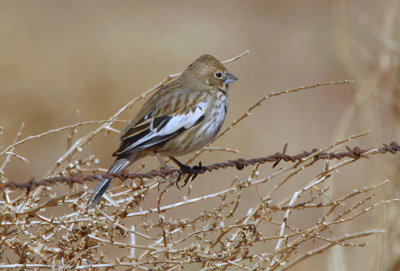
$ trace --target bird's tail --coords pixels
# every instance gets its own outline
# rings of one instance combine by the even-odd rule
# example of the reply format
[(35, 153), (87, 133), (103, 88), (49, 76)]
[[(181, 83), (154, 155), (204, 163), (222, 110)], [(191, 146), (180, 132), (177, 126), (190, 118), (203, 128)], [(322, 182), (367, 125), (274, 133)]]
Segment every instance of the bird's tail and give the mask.
[[(87, 203), (88, 208), (91, 209), (95, 207), (98, 203), (102, 197), (103, 195), (110, 185), (112, 181), (112, 178), (106, 178), (95, 188), (90, 198)], [(130, 158), (124, 157), (118, 157), (111, 167), (108, 172), (109, 173), (114, 173), (114, 174), (119, 172), (131, 164), (131, 162), (137, 159), (138, 158), (136, 157), (128, 157)], [(132, 159), (132, 158), (136, 158), (136, 159)]]

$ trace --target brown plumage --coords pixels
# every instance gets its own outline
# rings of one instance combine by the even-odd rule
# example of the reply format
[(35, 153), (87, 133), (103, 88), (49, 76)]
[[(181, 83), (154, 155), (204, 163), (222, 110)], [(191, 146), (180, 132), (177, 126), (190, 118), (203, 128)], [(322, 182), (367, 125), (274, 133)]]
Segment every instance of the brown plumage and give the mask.
[[(121, 144), (120, 148), (112, 155), (118, 157), (109, 170), (109, 173), (116, 173), (122, 170), (136, 160), (153, 153), (163, 156), (169, 156), (182, 155), (196, 150), (208, 144), (218, 133), (224, 121), (228, 105), (227, 95), (229, 84), (238, 79), (227, 71), (223, 64), (210, 55), (203, 55), (196, 60), (175, 80), (164, 86), (149, 98), (134, 119), (123, 128), (119, 137)], [(111, 179), (105, 179), (97, 186), (88, 202), (90, 208), (96, 206), (104, 193), (111, 183)]]

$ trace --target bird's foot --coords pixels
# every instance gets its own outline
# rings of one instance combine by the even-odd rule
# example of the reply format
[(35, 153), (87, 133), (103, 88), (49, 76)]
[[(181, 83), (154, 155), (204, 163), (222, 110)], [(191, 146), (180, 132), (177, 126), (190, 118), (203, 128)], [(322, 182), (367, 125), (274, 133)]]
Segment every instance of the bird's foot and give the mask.
[[(182, 188), (182, 187), (186, 186), (190, 179), (192, 182), (197, 176), (199, 174), (203, 173), (208, 169), (202, 165), (200, 161), (199, 164), (192, 167), (185, 165), (175, 158), (171, 156), (170, 159), (177, 164), (180, 169), (181, 173), (180, 172), (176, 181), (176, 185), (178, 189)], [(184, 177), (186, 174), (186, 178), (184, 180), (184, 184), (181, 186), (179, 186), (179, 183), (183, 175)]]

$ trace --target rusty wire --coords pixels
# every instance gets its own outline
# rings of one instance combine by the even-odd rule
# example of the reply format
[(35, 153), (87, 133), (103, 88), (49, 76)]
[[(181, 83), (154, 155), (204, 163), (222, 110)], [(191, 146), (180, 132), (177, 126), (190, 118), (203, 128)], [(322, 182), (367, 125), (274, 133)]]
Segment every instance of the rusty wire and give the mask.
[[(235, 160), (229, 160), (226, 162), (215, 163), (207, 166), (202, 166), (200, 162), (199, 165), (192, 168), (192, 175), (203, 174), (208, 171), (209, 172), (220, 169), (224, 169), (230, 167), (235, 167), (239, 170), (251, 165), (262, 164), (269, 162), (273, 162), (274, 163), (273, 167), (277, 166), (282, 160), (286, 162), (300, 162), (305, 158), (314, 155), (313, 160), (331, 160), (335, 159), (339, 160), (346, 157), (355, 159), (364, 158), (368, 158), (367, 152), (375, 148), (364, 149), (357, 147), (351, 148), (346, 146), (348, 152), (330, 153), (318, 153), (320, 149), (315, 148), (309, 152), (305, 151), (299, 154), (291, 156), (286, 154), (287, 144), (285, 144), (283, 150), (272, 155), (264, 157), (249, 159), (240, 158)], [(111, 177), (118, 178), (122, 180), (129, 179), (139, 179), (159, 177), (166, 177), (175, 173), (182, 175), (188, 174), (178, 169), (169, 169), (163, 168), (159, 170), (154, 170), (144, 173), (130, 173), (127, 171), (123, 171), (118, 174), (111, 174), (107, 173), (101, 174), (64, 176), (58, 176), (45, 179), (38, 181), (33, 178), (29, 181), (24, 183), (6, 182), (0, 184), (0, 191), (6, 188), (13, 189), (27, 189), (29, 191), (38, 186), (46, 186), (61, 183), (73, 184), (76, 183), (82, 183), (89, 181), (101, 180), (103, 178)], [(375, 149), (380, 153), (385, 153), (389, 152), (395, 154), (400, 151), (400, 146), (397, 142), (393, 142), (388, 145), (383, 143), (383, 147)], [(186, 182), (192, 176), (188, 176), (185, 181)]]

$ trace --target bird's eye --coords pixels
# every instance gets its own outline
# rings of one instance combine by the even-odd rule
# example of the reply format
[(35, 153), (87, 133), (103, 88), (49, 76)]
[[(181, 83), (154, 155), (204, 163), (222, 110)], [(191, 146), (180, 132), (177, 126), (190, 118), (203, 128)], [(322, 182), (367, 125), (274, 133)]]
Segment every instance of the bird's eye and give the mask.
[(215, 72), (214, 75), (216, 78), (221, 79), (222, 77), (222, 73), (220, 72)]

